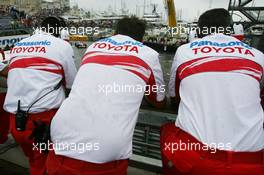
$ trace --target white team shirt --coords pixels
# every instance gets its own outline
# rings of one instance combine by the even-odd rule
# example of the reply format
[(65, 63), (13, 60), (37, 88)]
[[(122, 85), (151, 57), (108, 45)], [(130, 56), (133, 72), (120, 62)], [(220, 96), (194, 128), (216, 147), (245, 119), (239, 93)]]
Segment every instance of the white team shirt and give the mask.
[(196, 30), (191, 30), (189, 34), (188, 41), (191, 42), (197, 39), (197, 34)]
[(0, 51), (0, 71), (3, 71), (8, 65), (9, 56), (8, 51), (6, 51), (2, 53)]
[(1, 59), (0, 64), (0, 71), (3, 71), (7, 66), (7, 64), (5, 64)]
[(244, 29), (242, 24), (235, 24), (233, 25), (234, 33), (235, 34), (231, 35), (242, 41), (244, 38)]
[[(52, 140), (55, 144), (55, 154), (61, 155), (80, 160), (97, 163), (103, 163), (115, 160), (126, 159), (130, 157), (132, 153), (132, 138), (141, 102), (144, 95), (144, 89), (145, 85), (161, 87), (157, 92), (155, 90), (150, 93), (149, 99), (157, 103), (163, 101), (165, 96), (162, 86), (164, 85), (163, 76), (157, 52), (137, 41), (127, 36), (121, 35), (117, 35), (112, 37), (101, 40), (91, 45), (88, 49), (82, 61), (82, 65), (76, 77), (69, 97), (65, 100), (51, 123), (51, 136)], [(74, 144), (75, 146), (86, 145), (86, 150), (78, 150), (74, 149)], [(104, 86), (108, 88), (108, 92), (102, 90)], [(125, 87), (132, 87), (130, 90)]]
[(244, 35), (244, 28), (242, 24), (234, 24), (233, 26), (235, 36), (236, 35)]
[(233, 37), (220, 34), (215, 34), (203, 38), (182, 46), (177, 50), (172, 68), (169, 86), (170, 96), (173, 97), (179, 95), (181, 99), (176, 125), (192, 135), (202, 142), (211, 145), (215, 144), (220, 149), (238, 151), (256, 151), (264, 148), (264, 142), (263, 119), (264, 119), (263, 110), (260, 103), (260, 81), (263, 75), (264, 57), (261, 52), (241, 42)]
[(64, 29), (62, 30), (61, 30), (60, 34), (60, 38), (66, 41), (69, 41), (70, 39), (70, 35), (68, 31), (69, 30)]
[[(66, 88), (71, 88), (75, 76), (77, 71), (74, 63), (73, 56), (74, 56), (72, 47), (66, 42), (47, 33), (39, 31), (32, 36), (21, 41), (15, 45), (10, 54), (11, 60), (9, 67), (8, 80), (7, 79), (8, 89), (4, 105), (5, 110), (11, 113), (16, 113), (18, 100), (21, 100), (21, 110), (27, 110), (29, 106), (45, 94), (51, 90), (62, 81), (63, 81)], [(57, 108), (60, 106), (65, 97), (64, 87), (62, 85), (59, 89), (54, 91), (39, 101), (31, 108), (30, 113), (37, 113)]]

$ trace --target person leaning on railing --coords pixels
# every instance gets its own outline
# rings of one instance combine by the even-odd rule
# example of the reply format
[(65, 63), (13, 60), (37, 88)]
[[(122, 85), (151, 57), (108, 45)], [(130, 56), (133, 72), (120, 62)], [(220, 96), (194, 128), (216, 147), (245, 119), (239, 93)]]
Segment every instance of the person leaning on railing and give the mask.
[(71, 87), (77, 71), (73, 60), (74, 54), (73, 50), (69, 43), (59, 38), (60, 27), (65, 27), (60, 19), (56, 17), (48, 17), (41, 22), (41, 30), (36, 31), (32, 36), (24, 39), (17, 43), (14, 48), (12, 48), (10, 55), (11, 59), (9, 67), (7, 83), (8, 85), (8, 89), (4, 105), (4, 109), (10, 113), (10, 131), (15, 140), (22, 149), (24, 153), (29, 159), (30, 171), (30, 175), (46, 175), (46, 170), (45, 165), (47, 154), (40, 150), (39, 145), (41, 140), (42, 130), (46, 129), (57, 110), (66, 97), (66, 93)]
[(175, 109), (178, 103), (179, 105), (178, 115), (175, 123), (164, 125), (161, 129), (161, 149), (164, 175), (225, 175), (229, 174), (244, 175), (264, 175), (264, 136), (263, 123), (264, 113), (261, 105), (260, 90), (260, 83), (263, 78), (264, 58), (263, 53), (258, 50), (247, 45), (234, 37), (230, 36), (232, 32), (232, 22), (231, 17), (228, 11), (224, 9), (212, 9), (202, 14), (199, 19), (197, 32), (199, 39), (179, 47), (175, 55), (171, 71), (171, 76), (169, 86), (169, 92), (175, 104)]
[[(101, 40), (92, 44), (87, 50), (82, 60), (82, 64), (78, 72), (68, 99), (66, 99), (51, 123), (51, 139), (54, 144), (54, 151), (50, 151), (47, 161), (48, 175), (123, 175), (127, 174), (128, 160), (132, 155), (132, 141), (134, 130), (139, 112), (140, 105), (146, 91), (146, 98), (149, 103), (156, 107), (163, 107), (165, 104), (165, 91), (162, 71), (160, 66), (158, 53), (152, 49), (142, 44), (142, 42), (145, 31), (145, 23), (137, 18), (133, 17), (121, 19), (118, 23), (116, 30), (116, 35)], [(73, 145), (61, 147), (64, 143)]]

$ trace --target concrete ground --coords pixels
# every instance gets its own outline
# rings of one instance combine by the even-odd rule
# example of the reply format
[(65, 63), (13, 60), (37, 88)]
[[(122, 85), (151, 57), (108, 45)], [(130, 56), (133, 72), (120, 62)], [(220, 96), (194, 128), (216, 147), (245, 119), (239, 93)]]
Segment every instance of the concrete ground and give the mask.
[(158, 175), (158, 174), (150, 172), (135, 168), (131, 167), (129, 167), (128, 170), (128, 174), (126, 175)]
[[(21, 148), (17, 146), (17, 145), (14, 141), (10, 135), (9, 136), (9, 140), (4, 144), (0, 145), (0, 175), (29, 175), (28, 167), (29, 167), (27, 158), (26, 158), (22, 152)], [(126, 175), (158, 175), (158, 174), (131, 167), (128, 168), (128, 174)]]
[[(28, 169), (21, 167), (6, 161), (2, 160), (0, 160), (0, 174), (3, 175), (28, 175), (29, 173)], [(153, 173), (138, 169), (137, 168), (129, 167), (127, 175), (158, 175), (155, 173)]]
[(28, 175), (29, 173), (27, 169), (16, 165), (6, 161), (2, 160), (0, 160), (0, 174), (3, 175)]
[[(0, 144), (0, 175), (29, 175), (28, 166), (29, 168), (28, 160), (24, 155), (20, 147), (16, 144), (11, 135), (9, 135), (9, 137), (8, 141), (4, 144)], [(129, 166), (127, 175), (158, 175), (160, 174), (150, 172), (140, 169), (132, 167), (130, 167)], [(135, 159), (141, 159), (141, 161), (145, 162), (154, 161), (152, 160), (146, 159), (139, 156), (133, 157), (132, 155), (132, 160)], [(159, 164), (159, 162), (153, 162)]]

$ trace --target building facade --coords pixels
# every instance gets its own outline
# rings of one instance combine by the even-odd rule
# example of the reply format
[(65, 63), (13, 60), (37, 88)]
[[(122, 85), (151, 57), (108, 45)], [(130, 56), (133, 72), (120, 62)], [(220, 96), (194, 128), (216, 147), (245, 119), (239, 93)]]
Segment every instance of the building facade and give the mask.
[(25, 13), (29, 14), (33, 14), (43, 9), (60, 9), (64, 11), (69, 11), (70, 9), (70, 0), (0, 0), (0, 9), (5, 9), (9, 6), (14, 6), (20, 11), (25, 11)]
[(40, 10), (40, 8), (39, 4), (40, 4), (42, 0), (1, 0), (0, 3), (0, 7), (2, 8), (6, 8), (11, 6), (15, 6), (17, 10), (21, 11), (25, 11), (27, 13), (35, 13)]

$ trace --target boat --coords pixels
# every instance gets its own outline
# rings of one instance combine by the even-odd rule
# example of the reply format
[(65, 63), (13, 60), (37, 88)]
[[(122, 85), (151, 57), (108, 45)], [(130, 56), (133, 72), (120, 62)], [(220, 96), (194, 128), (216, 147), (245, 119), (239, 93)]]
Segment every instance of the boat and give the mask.
[[(188, 35), (188, 31), (185, 31), (185, 29), (188, 29), (188, 23), (184, 21), (176, 19), (176, 12), (174, 6), (174, 1), (172, 0), (166, 0), (165, 7), (166, 10), (168, 14), (168, 24), (163, 24), (161, 16), (161, 14), (157, 13), (156, 9), (156, 5), (153, 6), (152, 14), (148, 14), (144, 13), (143, 18), (147, 23), (148, 28), (147, 28), (145, 37), (144, 38), (144, 44), (150, 47), (158, 52), (175, 53), (178, 47), (183, 44), (187, 43)], [(173, 29), (177, 29), (177, 31), (175, 30)], [(181, 31), (178, 30), (180, 29)], [(173, 34), (171, 33), (174, 32)]]
[(84, 42), (79, 42), (81, 41), (75, 43), (75, 47), (79, 49), (84, 49), (88, 47), (88, 45)]
[(260, 36), (264, 34), (264, 25), (253, 25), (255, 26), (251, 26), (247, 31), (247, 34)]
[(162, 23), (161, 16), (157, 13), (154, 13), (150, 14), (145, 14), (144, 13), (143, 18), (147, 23), (155, 25), (160, 25)]
[(157, 12), (157, 8), (156, 4), (153, 4), (153, 8), (151, 13), (145, 13), (144, 11), (143, 18), (147, 23), (148, 24), (149, 24), (153, 25), (158, 26), (162, 24), (162, 14)]

